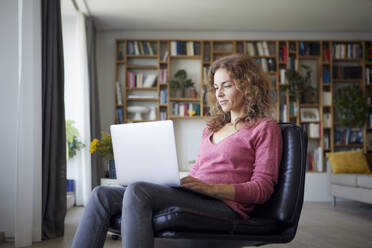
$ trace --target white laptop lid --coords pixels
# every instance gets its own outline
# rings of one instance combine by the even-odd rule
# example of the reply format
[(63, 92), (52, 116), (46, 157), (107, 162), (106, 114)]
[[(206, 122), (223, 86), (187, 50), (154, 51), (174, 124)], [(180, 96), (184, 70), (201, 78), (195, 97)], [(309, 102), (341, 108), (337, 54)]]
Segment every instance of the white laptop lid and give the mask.
[(124, 185), (140, 181), (150, 182), (160, 184), (179, 187), (180, 183), (173, 123), (171, 120), (167, 121), (161, 121), (125, 124), (111, 125), (111, 132), (113, 149), (117, 179), (118, 183)]

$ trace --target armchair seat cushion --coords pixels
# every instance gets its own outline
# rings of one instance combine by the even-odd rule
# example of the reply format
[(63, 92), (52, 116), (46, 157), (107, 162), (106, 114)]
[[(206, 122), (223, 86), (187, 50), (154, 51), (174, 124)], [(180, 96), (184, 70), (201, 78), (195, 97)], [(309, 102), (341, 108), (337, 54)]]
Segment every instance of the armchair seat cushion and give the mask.
[(189, 232), (213, 233), (228, 234), (253, 234), (257, 235), (274, 234), (278, 233), (280, 229), (278, 221), (273, 219), (254, 217), (247, 220), (231, 220), (218, 216), (181, 207), (175, 206), (174, 207), (170, 207), (156, 213), (153, 217), (153, 222), (154, 228), (157, 233), (166, 232), (178, 232), (176, 231)]

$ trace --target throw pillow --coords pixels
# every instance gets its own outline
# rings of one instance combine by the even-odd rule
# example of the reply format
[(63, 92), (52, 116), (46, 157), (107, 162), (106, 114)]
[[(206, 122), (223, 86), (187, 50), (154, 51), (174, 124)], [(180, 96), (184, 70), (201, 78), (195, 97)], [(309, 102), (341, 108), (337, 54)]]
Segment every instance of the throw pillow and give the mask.
[(367, 161), (366, 156), (364, 155), (362, 150), (356, 150), (354, 151), (349, 151), (329, 153), (326, 154), (327, 158), (328, 159), (330, 163), (332, 168), (333, 174), (342, 173), (355, 173), (364, 174), (371, 173), (371, 169), (370, 171)]

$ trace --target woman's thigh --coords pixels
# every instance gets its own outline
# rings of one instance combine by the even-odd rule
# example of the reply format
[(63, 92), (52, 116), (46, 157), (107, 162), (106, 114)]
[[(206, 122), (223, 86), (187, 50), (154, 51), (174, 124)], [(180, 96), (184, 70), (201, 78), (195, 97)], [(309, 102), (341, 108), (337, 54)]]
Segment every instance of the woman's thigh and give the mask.
[(177, 188), (145, 182), (138, 182), (128, 186), (125, 193), (123, 201), (124, 205), (133, 206), (134, 201), (142, 201), (142, 203), (151, 205), (152, 211), (156, 212), (168, 207), (174, 206), (185, 207), (200, 211), (204, 211), (210, 213), (218, 214), (218, 215), (233, 219), (239, 218), (239, 215), (222, 201), (218, 199), (200, 194), (190, 191)]

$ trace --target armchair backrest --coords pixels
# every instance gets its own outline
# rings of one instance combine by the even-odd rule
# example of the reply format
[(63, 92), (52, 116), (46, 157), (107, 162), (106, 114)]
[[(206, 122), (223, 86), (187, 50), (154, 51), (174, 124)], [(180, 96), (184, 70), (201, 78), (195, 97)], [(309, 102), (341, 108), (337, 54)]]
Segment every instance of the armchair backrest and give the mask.
[(304, 186), (306, 166), (307, 136), (301, 128), (294, 124), (288, 123), (281, 123), (278, 125), (282, 128), (283, 142), (283, 151), (279, 174), (278, 182), (276, 186), (273, 194), (269, 200), (265, 204), (256, 206), (256, 209), (252, 215), (253, 216), (271, 218), (279, 221), (282, 226), (297, 226), (302, 207), (304, 195)]

